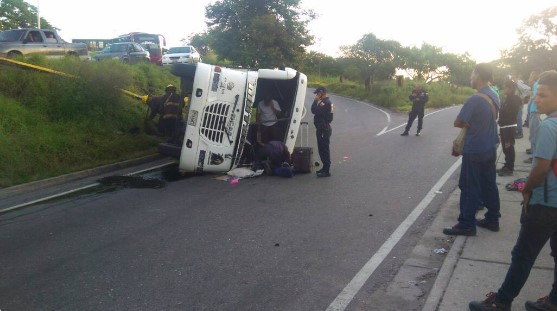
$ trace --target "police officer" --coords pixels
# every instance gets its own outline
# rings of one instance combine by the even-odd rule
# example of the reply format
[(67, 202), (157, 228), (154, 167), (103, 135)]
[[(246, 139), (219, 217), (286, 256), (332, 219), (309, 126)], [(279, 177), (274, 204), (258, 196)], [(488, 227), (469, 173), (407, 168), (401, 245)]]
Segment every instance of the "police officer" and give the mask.
[(418, 117), (418, 125), (417, 129), (416, 136), (420, 136), (420, 132), (422, 128), (425, 108), (425, 104), (426, 104), (429, 98), (427, 92), (423, 90), (421, 85), (417, 84), (409, 97), (409, 100), (412, 101), (412, 109), (409, 115), (409, 118), (405, 129), (401, 136), (408, 136), (411, 127), (416, 117)]
[(317, 145), (320, 158), (323, 165), (322, 169), (316, 172), (318, 177), (327, 177), (331, 176), (330, 171), (331, 162), (330, 157), (330, 139), (332, 132), (331, 123), (333, 119), (333, 104), (327, 95), (327, 91), (325, 87), (319, 87), (314, 91), (315, 97), (311, 107), (311, 111), (314, 115), (314, 124), (316, 128)]

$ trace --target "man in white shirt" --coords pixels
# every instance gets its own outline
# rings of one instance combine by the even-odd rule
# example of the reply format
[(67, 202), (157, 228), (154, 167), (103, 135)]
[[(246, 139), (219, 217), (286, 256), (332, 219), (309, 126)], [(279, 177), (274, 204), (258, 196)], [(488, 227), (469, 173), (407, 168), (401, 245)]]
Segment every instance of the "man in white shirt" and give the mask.
[(258, 143), (264, 144), (270, 141), (282, 141), (283, 139), (280, 129), (280, 125), (278, 122), (278, 117), (282, 111), (279, 104), (276, 100), (272, 99), (270, 95), (266, 95), (264, 100), (260, 101), (257, 107), (257, 118), (258, 132), (257, 139)]

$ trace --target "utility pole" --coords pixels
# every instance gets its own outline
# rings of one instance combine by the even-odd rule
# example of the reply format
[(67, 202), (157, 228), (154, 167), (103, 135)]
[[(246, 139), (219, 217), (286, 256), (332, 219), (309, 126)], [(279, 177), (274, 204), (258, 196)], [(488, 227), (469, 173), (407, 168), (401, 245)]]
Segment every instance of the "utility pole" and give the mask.
[(38, 29), (41, 29), (40, 16), (40, 8), (39, 10), (40, 5), (39, 0), (37, 0), (37, 24)]

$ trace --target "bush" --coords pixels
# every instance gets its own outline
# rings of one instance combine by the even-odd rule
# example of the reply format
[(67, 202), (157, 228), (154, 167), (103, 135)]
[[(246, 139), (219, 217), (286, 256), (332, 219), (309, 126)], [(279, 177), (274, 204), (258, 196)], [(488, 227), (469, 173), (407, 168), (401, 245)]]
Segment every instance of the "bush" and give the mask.
[[(328, 92), (369, 102), (388, 109), (399, 112), (411, 110), (412, 104), (408, 98), (417, 82), (407, 81), (401, 86), (396, 86), (396, 80), (382, 81), (374, 83), (371, 91), (366, 90), (363, 84), (350, 81), (346, 79), (341, 83), (337, 77), (326, 77), (322, 76), (317, 79), (318, 75), (312, 74), (308, 74), (309, 85), (313, 87), (322, 86), (327, 86)], [(425, 108), (440, 108), (461, 104), (475, 91), (468, 87), (456, 87), (444, 82), (437, 82), (423, 85), (429, 95), (429, 100)]]
[(38, 56), (20, 59), (21, 60), (78, 76), (74, 78), (38, 71), (32, 71), (10, 66), (3, 66), (0, 72), (0, 153), (0, 187), (4, 187), (63, 174), (88, 168), (155, 153), (161, 138), (144, 134), (143, 127), (147, 107), (138, 100), (124, 94), (120, 89), (125, 89), (144, 96), (149, 87), (156, 94), (161, 94), (168, 83), (178, 84), (178, 79), (170, 73), (168, 69), (147, 64), (128, 65), (120, 62), (111, 60), (100, 62), (82, 62), (75, 58), (68, 58), (53, 60)]

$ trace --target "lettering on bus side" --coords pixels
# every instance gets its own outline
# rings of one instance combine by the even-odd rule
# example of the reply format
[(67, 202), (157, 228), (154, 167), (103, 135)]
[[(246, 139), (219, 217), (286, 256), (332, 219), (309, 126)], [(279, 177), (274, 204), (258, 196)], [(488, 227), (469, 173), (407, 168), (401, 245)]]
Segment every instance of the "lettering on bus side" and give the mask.
[(246, 91), (246, 104), (244, 105), (244, 109), (241, 128), (241, 133), (237, 151), (236, 156), (233, 163), (237, 166), (239, 161), (241, 158), (244, 147), (245, 141), (246, 141), (249, 128), (249, 123), (250, 119), (249, 117), (253, 103), (255, 91), (255, 84), (250, 82), (247, 86)]

